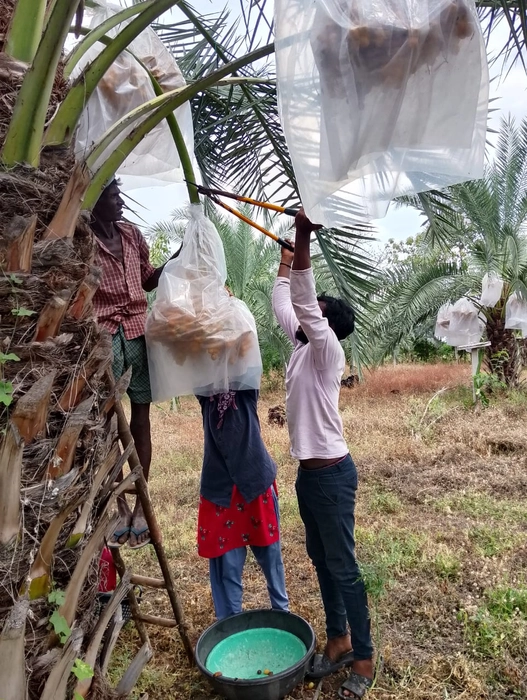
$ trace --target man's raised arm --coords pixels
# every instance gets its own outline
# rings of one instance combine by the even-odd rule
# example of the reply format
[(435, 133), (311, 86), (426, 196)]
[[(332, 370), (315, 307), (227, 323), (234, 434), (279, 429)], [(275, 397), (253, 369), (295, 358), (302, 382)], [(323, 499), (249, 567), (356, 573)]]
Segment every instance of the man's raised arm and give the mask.
[(327, 347), (328, 338), (332, 337), (327, 319), (324, 317), (317, 298), (314, 278), (311, 266), (310, 245), (311, 233), (322, 227), (312, 223), (301, 209), (295, 218), (296, 233), (294, 255), (291, 280), (291, 300), (296, 317), (315, 352), (322, 353)]
[(294, 313), (290, 295), (290, 285), (289, 281), (293, 260), (293, 253), (282, 247), (281, 261), (278, 270), (277, 278), (274, 285), (272, 299), (273, 310), (276, 318), (280, 326), (292, 342), (296, 343), (296, 332), (299, 325)]

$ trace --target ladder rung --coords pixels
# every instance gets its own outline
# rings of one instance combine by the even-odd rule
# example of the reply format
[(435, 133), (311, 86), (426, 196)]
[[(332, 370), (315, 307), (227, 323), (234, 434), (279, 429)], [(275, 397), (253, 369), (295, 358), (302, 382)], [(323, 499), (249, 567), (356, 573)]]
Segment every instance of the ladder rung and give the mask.
[(146, 587), (162, 589), (166, 589), (166, 585), (164, 580), (162, 579), (143, 576), (142, 575), (132, 574), (131, 579), (130, 578), (132, 584)]
[(171, 618), (166, 618), (149, 615), (141, 613), (136, 617), (141, 621), (147, 623), (165, 627), (177, 627), (177, 623), (175, 619)]

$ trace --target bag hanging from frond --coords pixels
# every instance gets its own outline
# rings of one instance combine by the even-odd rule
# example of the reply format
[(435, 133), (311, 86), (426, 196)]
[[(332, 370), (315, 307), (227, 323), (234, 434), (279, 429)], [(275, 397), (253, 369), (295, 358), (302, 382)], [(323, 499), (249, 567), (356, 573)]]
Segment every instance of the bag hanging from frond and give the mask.
[(473, 0), (301, 0), (275, 0), (277, 76), (281, 119), (306, 214), (315, 222), (339, 227), (359, 218), (384, 216), (392, 198), (475, 179), (483, 175), (489, 79), (484, 41)]
[(527, 337), (527, 301), (515, 292), (510, 295), (506, 305), (505, 329), (518, 330), (522, 330), (522, 337)]
[(436, 321), (434, 336), (440, 340), (445, 340), (449, 333), (450, 323), (452, 316), (452, 304), (448, 302), (443, 305), (439, 309)]
[(201, 205), (190, 205), (189, 218), (180, 255), (167, 263), (161, 276), (155, 301), (147, 320), (146, 333), (150, 376), (153, 399), (157, 401), (190, 394), (209, 396), (233, 390), (259, 389), (262, 365), (254, 318), (245, 304), (231, 295), (225, 288), (226, 268), (223, 246), (215, 226), (205, 217)]
[(495, 306), (501, 297), (503, 286), (503, 282), (496, 273), (492, 273), (488, 274), (486, 273), (483, 278), (482, 283), (482, 293), (480, 299), (480, 305), (492, 308)]
[(451, 318), (447, 338), (449, 344), (457, 347), (462, 346), (472, 346), (479, 343), (484, 329), (484, 321), (480, 317), (478, 309), (469, 299), (463, 297), (453, 304), (451, 311)]
[[(159, 38), (152, 29), (146, 29), (130, 45), (128, 51), (122, 51), (102, 78), (84, 109), (75, 138), (75, 153), (79, 158), (114, 124), (134, 109), (156, 96), (147, 68), (165, 92), (185, 86), (186, 82), (175, 60)], [(119, 169), (119, 175), (126, 176), (128, 188), (133, 188), (153, 185), (152, 180), (157, 180), (159, 184), (183, 181), (183, 173), (178, 153), (171, 133), (166, 121), (162, 120), (136, 147)], [(194, 145), (192, 116), (188, 101), (174, 112), (176, 118), (189, 153), (193, 154)], [(99, 5), (86, 11), (90, 17), (89, 26), (93, 28), (123, 9), (117, 5), (107, 4), (99, 0)], [(73, 78), (105, 48), (102, 43), (96, 43), (83, 57), (72, 74)], [(113, 143), (102, 155), (95, 167), (102, 163), (115, 148)], [(122, 23), (108, 33), (112, 38), (133, 18)], [(119, 139), (124, 138), (138, 125), (134, 121)]]

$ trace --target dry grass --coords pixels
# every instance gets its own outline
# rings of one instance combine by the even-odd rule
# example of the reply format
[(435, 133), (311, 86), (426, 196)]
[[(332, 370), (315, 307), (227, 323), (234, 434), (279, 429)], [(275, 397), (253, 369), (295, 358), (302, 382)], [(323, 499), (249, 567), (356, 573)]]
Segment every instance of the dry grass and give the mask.
[[(365, 386), (342, 390), (341, 407), (348, 443), (361, 475), (357, 512), (357, 546), (369, 590), (377, 645), (384, 657), (384, 671), (369, 697), (380, 700), (441, 700), (452, 698), (471, 700), (527, 697), (526, 641), (527, 637), (527, 479), (524, 424), (527, 417), (527, 398), (520, 394), (492, 399), (488, 410), (471, 408), (467, 366), (440, 366), (386, 367), (368, 376)], [(206, 562), (196, 555), (195, 535), (202, 439), (198, 402), (186, 398), (174, 413), (164, 405), (153, 409), (155, 456), (152, 469), (151, 490), (194, 640), (214, 620)], [(292, 609), (310, 621), (324, 642), (323, 614), (315, 575), (305, 553), (302, 527), (293, 490), (296, 468), (288, 453), (287, 429), (267, 424), (267, 409), (283, 402), (283, 390), (277, 377), (268, 380), (259, 405), (264, 439), (278, 465), (284, 557)], [(214, 697), (197, 672), (187, 668), (176, 631), (150, 628), (156, 656), (141, 677), (139, 688), (152, 699), (201, 700)], [(245, 607), (267, 606), (264, 578), (251, 558), (245, 570)], [(151, 547), (136, 553), (122, 551), (137, 572), (159, 575)], [(118, 678), (136, 645), (134, 630), (127, 630), (115, 657), (113, 675)], [(163, 593), (147, 591), (143, 605), (145, 611), (168, 616), (171, 611)], [(343, 673), (324, 681), (320, 700), (334, 698)], [(311, 700), (316, 690), (303, 685), (290, 698)], [(440, 394), (435, 393), (446, 385), (454, 388)]]

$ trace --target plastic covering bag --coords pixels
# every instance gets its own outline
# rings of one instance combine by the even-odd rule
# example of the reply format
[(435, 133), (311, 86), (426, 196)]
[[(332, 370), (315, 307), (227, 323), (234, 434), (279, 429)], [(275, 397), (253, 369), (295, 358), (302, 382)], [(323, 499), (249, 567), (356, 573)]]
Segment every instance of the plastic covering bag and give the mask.
[(481, 177), (483, 173), (489, 83), (485, 47), (473, 0), (309, 0), (276, 0), (276, 54), (280, 115), (304, 207), (310, 219), (328, 226), (340, 226), (360, 216), (377, 218), (385, 214), (390, 200), (397, 196), (419, 192)]
[(166, 264), (160, 279), (157, 295), (146, 325), (146, 335), (150, 375), (153, 399), (157, 401), (188, 394), (212, 395), (230, 390), (259, 389), (262, 366), (254, 317), (243, 302), (231, 296), (225, 288), (226, 268), (223, 247), (217, 230), (205, 216), (200, 205), (190, 205), (189, 219), (180, 256)]
[(505, 312), (506, 317), (505, 322), (505, 328), (513, 330), (522, 330), (522, 337), (527, 337), (527, 301), (521, 297), (516, 293), (512, 293), (507, 302)]
[(451, 303), (446, 303), (439, 309), (436, 322), (434, 334), (435, 337), (441, 340), (446, 338), (449, 333), (450, 323), (452, 315), (452, 308), (453, 308)]
[(491, 273), (489, 274), (485, 274), (482, 281), (482, 293), (480, 299), (480, 305), (493, 308), (497, 303), (501, 297), (503, 286), (503, 282), (496, 273)]
[(449, 344), (457, 347), (462, 346), (471, 346), (480, 342), (484, 327), (484, 321), (480, 318), (478, 309), (468, 298), (462, 297), (452, 306), (450, 323), (447, 338)]
[[(184, 86), (186, 82), (175, 60), (152, 29), (146, 29), (130, 45), (130, 52), (121, 53), (103, 77), (89, 100), (81, 118), (75, 141), (75, 152), (78, 156), (83, 154), (116, 122), (137, 107), (156, 96), (149, 75), (133, 56), (138, 58), (154, 76), (165, 92)], [(152, 179), (164, 182), (181, 182), (184, 176), (172, 135), (164, 119), (138, 145), (119, 169), (119, 175), (127, 175), (127, 183), (131, 188), (154, 185)], [(174, 111), (186, 145), (192, 155), (194, 150), (192, 117), (189, 102)], [(94, 27), (123, 9), (117, 5), (101, 4), (85, 13), (91, 12), (89, 26)], [(72, 74), (73, 78), (106, 47), (98, 42), (83, 57)], [(133, 18), (122, 23), (108, 33), (113, 37)], [(101, 163), (115, 147), (114, 143), (101, 156)], [(137, 124), (133, 123), (123, 134), (122, 138), (128, 135)]]

